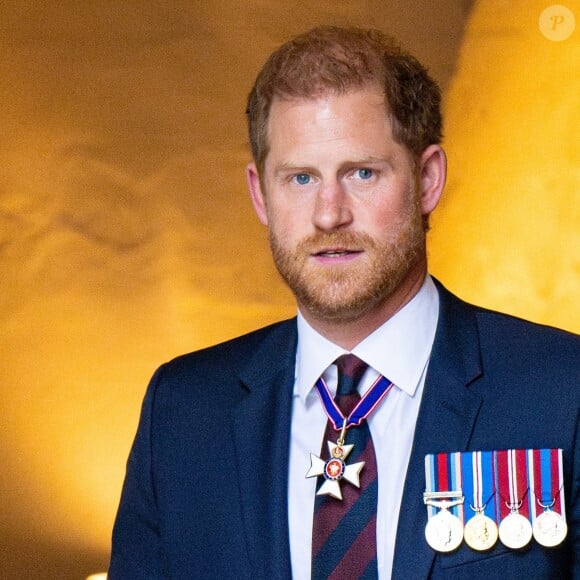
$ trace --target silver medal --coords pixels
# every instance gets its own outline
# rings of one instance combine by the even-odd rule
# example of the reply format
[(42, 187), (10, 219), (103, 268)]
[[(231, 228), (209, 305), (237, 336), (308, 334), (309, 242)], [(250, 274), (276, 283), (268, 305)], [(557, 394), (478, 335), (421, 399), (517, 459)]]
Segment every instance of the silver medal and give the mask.
[(434, 516), (429, 519), (425, 529), (425, 536), (428, 543), (433, 549), (439, 552), (450, 552), (456, 549), (461, 543), (463, 539), (463, 526), (460, 519), (444, 508)]
[(567, 534), (567, 524), (560, 514), (548, 509), (535, 518), (533, 529), (533, 535), (536, 541), (541, 545), (545, 547), (554, 547), (560, 544), (565, 538)]
[(512, 511), (500, 523), (498, 532), (500, 541), (507, 547), (513, 549), (520, 549), (526, 546), (530, 541), (532, 537), (532, 525), (528, 519), (516, 511)]

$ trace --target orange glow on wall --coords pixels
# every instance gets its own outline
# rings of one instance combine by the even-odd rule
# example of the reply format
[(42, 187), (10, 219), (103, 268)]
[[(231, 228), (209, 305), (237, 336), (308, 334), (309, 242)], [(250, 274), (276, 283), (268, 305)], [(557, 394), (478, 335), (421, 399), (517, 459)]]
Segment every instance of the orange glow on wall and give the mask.
[[(578, 296), (580, 284), (580, 149), (578, 140), (580, 80), (578, 65), (580, 61), (580, 36), (577, 31), (564, 41), (543, 35), (539, 17), (549, 4), (538, 0), (515, 1), (500, 10), (497, 2), (481, 2), (476, 5), (462, 46), (458, 68), (447, 96), (446, 139), (450, 176), (443, 204), (434, 217), (431, 241), (431, 269), (465, 299), (528, 319), (580, 332), (580, 310)], [(553, 24), (566, 29), (568, 14), (560, 20), (554, 19)], [(568, 5), (580, 8), (577, 2)]]
[[(313, 3), (300, 22), (293, 4), (272, 3), (273, 17), (262, 5), (191, 3), (179, 10), (156, 3), (107, 3), (46, 3), (39, 1), (0, 8), (0, 110), (0, 278), (0, 351), (4, 363), (0, 368), (0, 444), (2, 451), (0, 550), (2, 578), (80, 578), (107, 566), (111, 528), (146, 383), (158, 364), (172, 357), (294, 314), (293, 301), (271, 265), (265, 234), (251, 210), (242, 173), (248, 157), (243, 114), (245, 94), (262, 59), (281, 40), (320, 21), (368, 25), (370, 9), (362, 10), (360, 3)], [(580, 331), (580, 314), (577, 306), (579, 227), (578, 75), (575, 66), (580, 60), (578, 31), (566, 42), (550, 41), (539, 32), (538, 17), (544, 5), (536, 0), (492, 1), (477, 2), (446, 104), (450, 177), (446, 200), (433, 221), (431, 259), (435, 275), (465, 298), (529, 318)], [(373, 3), (372, 19), (410, 43), (416, 36), (437, 41), (418, 57), (438, 55), (446, 68), (453, 62), (448, 39), (461, 37), (462, 1), (451, 2), (441, 16), (441, 3), (426, 2), (410, 17), (408, 2)]]

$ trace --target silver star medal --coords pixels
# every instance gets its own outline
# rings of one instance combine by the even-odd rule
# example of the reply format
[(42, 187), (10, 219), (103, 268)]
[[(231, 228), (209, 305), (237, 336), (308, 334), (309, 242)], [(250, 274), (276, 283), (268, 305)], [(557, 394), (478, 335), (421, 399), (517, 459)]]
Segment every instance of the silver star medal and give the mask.
[(355, 463), (350, 465), (346, 465), (345, 460), (355, 445), (343, 445), (340, 440), (336, 443), (327, 440), (330, 456), (326, 461), (311, 453), (311, 465), (309, 470), (306, 475), (307, 478), (323, 475), (325, 480), (316, 495), (329, 495), (342, 501), (342, 495), (339, 481), (344, 479), (356, 487), (360, 487), (359, 475), (365, 463), (364, 461)]

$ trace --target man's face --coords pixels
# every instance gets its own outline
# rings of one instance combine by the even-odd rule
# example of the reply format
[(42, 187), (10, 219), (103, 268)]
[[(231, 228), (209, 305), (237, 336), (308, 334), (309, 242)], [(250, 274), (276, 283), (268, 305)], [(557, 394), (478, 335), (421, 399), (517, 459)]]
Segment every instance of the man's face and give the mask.
[(393, 139), (383, 95), (377, 89), (367, 88), (341, 95), (328, 94), (318, 99), (275, 100), (270, 111), (268, 133), (270, 148), (259, 183), (255, 170), (249, 169), (250, 186), (258, 215), (269, 228), (271, 246), (277, 268), (295, 295), (300, 309), (325, 320), (351, 321), (382, 307), (417, 268), (424, 269), (425, 237), (419, 197), (419, 181), (410, 153)]

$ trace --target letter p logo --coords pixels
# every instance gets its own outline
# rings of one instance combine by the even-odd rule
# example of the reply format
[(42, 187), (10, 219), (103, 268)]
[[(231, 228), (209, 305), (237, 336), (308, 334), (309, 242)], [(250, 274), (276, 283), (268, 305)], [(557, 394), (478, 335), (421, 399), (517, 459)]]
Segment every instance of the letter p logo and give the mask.
[(560, 14), (555, 14), (551, 16), (550, 15), (550, 20), (552, 23), (552, 31), (556, 31), (559, 25), (561, 25), (565, 23), (565, 19), (564, 15)]
[(551, 5), (542, 12), (539, 19), (539, 27), (541, 32), (548, 40), (555, 41), (563, 41), (570, 37), (574, 31), (575, 27), (575, 19), (574, 14), (568, 7), (561, 5)]

